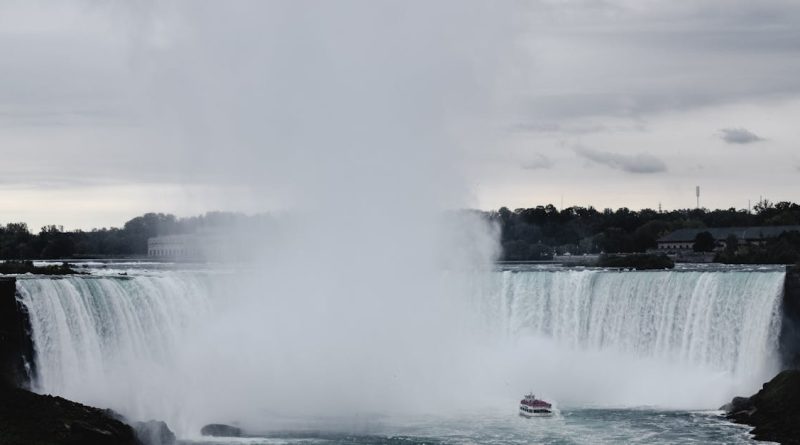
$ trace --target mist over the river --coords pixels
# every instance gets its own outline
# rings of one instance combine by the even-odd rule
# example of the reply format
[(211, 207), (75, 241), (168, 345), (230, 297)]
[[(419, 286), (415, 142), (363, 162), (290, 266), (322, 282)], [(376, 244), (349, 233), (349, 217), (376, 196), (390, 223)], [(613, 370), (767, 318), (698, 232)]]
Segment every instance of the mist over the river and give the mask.
[[(443, 270), (485, 272), (497, 255), (497, 230), (476, 216), (452, 212), (472, 205), (472, 186), (464, 177), (462, 159), (472, 148), (492, 146), (497, 74), (512, 43), (513, 25), (508, 5), (457, 1), (384, 4), (362, 1), (315, 4), (314, 9), (294, 2), (182, 3), (120, 12), (119, 20), (139, 19), (131, 32), (133, 61), (141, 70), (144, 90), (155, 114), (146, 122), (184, 153), (177, 171), (188, 182), (216, 183), (222, 190), (237, 190), (236, 200), (246, 199), (249, 209), (271, 212), (278, 221), (275, 232), (230, 234), (235, 246), (244, 244), (261, 252), (254, 264), (215, 300), (214, 308), (173, 361), (174, 373), (163, 383), (192, 395), (180, 409), (209, 421), (279, 416), (355, 415), (360, 413), (441, 410), (474, 397), (463, 392), (475, 378), (472, 369), (482, 361), (474, 349), (484, 342), (471, 325), (477, 314), (442, 276)], [(236, 260), (236, 248), (223, 253)]]

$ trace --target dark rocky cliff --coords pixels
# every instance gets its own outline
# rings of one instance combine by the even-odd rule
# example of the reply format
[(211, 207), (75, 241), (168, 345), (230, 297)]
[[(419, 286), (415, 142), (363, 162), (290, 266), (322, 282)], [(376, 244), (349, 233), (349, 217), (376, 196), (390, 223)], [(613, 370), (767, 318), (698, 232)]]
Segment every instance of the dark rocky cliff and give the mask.
[(33, 347), (30, 334), (30, 325), (27, 313), (23, 305), (16, 300), (16, 280), (12, 277), (0, 277), (0, 385), (27, 387), (33, 363)]
[(781, 328), (779, 349), (781, 353), (781, 357), (784, 367), (790, 369), (800, 369), (800, 267), (796, 266), (788, 266), (786, 270), (786, 277), (784, 287), (783, 312), (783, 319)]
[(141, 445), (132, 428), (119, 420), (113, 412), (90, 407), (58, 397), (35, 394), (25, 390), (12, 388), (7, 386), (0, 386), (0, 444), (7, 445)]
[(722, 408), (727, 411), (726, 416), (735, 422), (754, 426), (752, 433), (757, 440), (773, 441), (786, 445), (800, 445), (800, 371), (794, 370), (788, 370), (782, 372), (770, 381), (764, 384), (761, 390), (751, 397), (737, 397), (729, 404)]

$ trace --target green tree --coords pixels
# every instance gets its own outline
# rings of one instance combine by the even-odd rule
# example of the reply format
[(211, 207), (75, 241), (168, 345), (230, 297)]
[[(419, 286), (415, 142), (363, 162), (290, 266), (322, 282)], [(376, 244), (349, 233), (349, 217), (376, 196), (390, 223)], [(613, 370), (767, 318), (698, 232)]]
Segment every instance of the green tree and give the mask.
[(41, 228), (36, 245), (39, 252), (38, 257), (46, 259), (69, 258), (75, 253), (75, 244), (71, 234), (63, 232), (63, 226), (49, 225)]
[(730, 234), (726, 239), (725, 244), (725, 254), (729, 256), (735, 256), (738, 250), (739, 241), (738, 237), (734, 234)]
[(657, 239), (661, 236), (669, 232), (669, 224), (662, 221), (653, 220), (647, 222), (640, 226), (635, 230), (633, 235), (634, 249), (639, 252), (643, 252), (648, 249), (657, 247)]
[(694, 252), (710, 252), (714, 250), (715, 245), (715, 241), (713, 236), (709, 231), (704, 231), (697, 234), (694, 241), (693, 248)]

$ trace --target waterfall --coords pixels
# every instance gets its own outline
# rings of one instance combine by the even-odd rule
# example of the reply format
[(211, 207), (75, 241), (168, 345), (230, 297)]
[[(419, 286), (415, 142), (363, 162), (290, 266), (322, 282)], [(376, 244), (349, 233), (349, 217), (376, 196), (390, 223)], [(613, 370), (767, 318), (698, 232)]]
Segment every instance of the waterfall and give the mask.
[(665, 271), (631, 272), (576, 270), (553, 272), (544, 271), (524, 272), (503, 271), (498, 287), (504, 328), (512, 338), (527, 333), (554, 339), (559, 344), (573, 349), (612, 350), (642, 357), (654, 357), (691, 365), (705, 366), (725, 372), (750, 374), (760, 372), (762, 366), (776, 358), (781, 318), (781, 300), (785, 275), (783, 271)]
[(33, 386), (39, 392), (58, 395), (85, 403), (116, 409), (136, 418), (172, 414), (160, 409), (153, 413), (153, 400), (166, 407), (172, 404), (166, 399), (173, 395), (164, 392), (158, 380), (168, 378), (177, 355), (197, 322), (203, 319), (210, 309), (209, 286), (200, 274), (172, 272), (162, 274), (125, 277), (75, 276), (56, 278), (21, 278), (17, 280), (17, 294), (29, 312), (35, 353), (36, 371)]
[(492, 277), (488, 290), (483, 289), (482, 311), (490, 314), (494, 330), (506, 339), (507, 346), (495, 359), (504, 369), (495, 374), (513, 386), (542, 385), (555, 398), (570, 404), (612, 406), (651, 405), (679, 408), (706, 408), (719, 406), (733, 395), (752, 394), (779, 369), (779, 340), (782, 318), (782, 301), (785, 272), (782, 267), (763, 270), (727, 269), (624, 272), (608, 270), (505, 270)]
[[(784, 274), (782, 269), (764, 270), (703, 270), (632, 272), (593, 270), (510, 270), (448, 278), (478, 311), (490, 330), (465, 335), (456, 349), (451, 366), (411, 378), (405, 391), (433, 386), (446, 393), (449, 387), (473, 384), (474, 395), (502, 394), (502, 403), (537, 384), (563, 403), (611, 405), (644, 405), (706, 407), (754, 390), (776, 370)], [(272, 314), (273, 335), (265, 339), (217, 338), (217, 331), (208, 331), (213, 319), (226, 325), (262, 323), (263, 315), (230, 311), (221, 319), (219, 295), (235, 294), (226, 283), (201, 272), (163, 271), (120, 277), (92, 275), (56, 278), (22, 277), (17, 281), (19, 298), (29, 311), (36, 359), (36, 390), (116, 410), (137, 419), (162, 418), (179, 431), (198, 431), (198, 422), (216, 420), (214, 409), (221, 406), (220, 398), (229, 395), (231, 403), (276, 403), (277, 390), (303, 390), (305, 379), (289, 382), (294, 374), (281, 369), (286, 360), (294, 360), (301, 370), (318, 362), (321, 374), (331, 379), (330, 362), (314, 358), (316, 329), (301, 341), (296, 337), (312, 326), (293, 319), (300, 324), (288, 332), (278, 313)], [(265, 300), (265, 307), (302, 313), (298, 305), (282, 306), (283, 299), (273, 295)], [(249, 402), (232, 385), (246, 386), (256, 381), (262, 386)], [(409, 351), (398, 350), (391, 356), (412, 361), (416, 350), (411, 343)], [(185, 416), (188, 408), (207, 407), (200, 419)], [(397, 361), (389, 370), (378, 367), (369, 372), (397, 374)], [(445, 334), (455, 325), (442, 317), (440, 333)], [(323, 348), (324, 354), (347, 354), (346, 344), (341, 351)], [(244, 373), (225, 374), (247, 365)], [(446, 380), (436, 380), (437, 373), (447, 375)], [(325, 329), (337, 329), (335, 320)], [(344, 314), (357, 309), (347, 305)], [(370, 315), (381, 314), (378, 305)], [(324, 320), (322, 311), (313, 319)], [(387, 347), (371, 343), (364, 347)], [(260, 378), (268, 372), (274, 379)]]

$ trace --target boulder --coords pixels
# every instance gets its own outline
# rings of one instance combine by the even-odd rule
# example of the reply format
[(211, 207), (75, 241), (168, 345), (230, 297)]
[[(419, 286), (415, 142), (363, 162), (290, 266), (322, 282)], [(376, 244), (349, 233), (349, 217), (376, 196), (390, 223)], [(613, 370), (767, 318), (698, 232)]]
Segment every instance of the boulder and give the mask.
[(141, 443), (143, 445), (174, 445), (176, 442), (176, 436), (169, 428), (166, 423), (162, 421), (151, 420), (146, 422), (135, 422), (131, 424), (137, 438)]
[(760, 440), (777, 442), (786, 445), (800, 445), (800, 370), (788, 370), (782, 372), (770, 381), (764, 384), (761, 390), (756, 394), (748, 398), (740, 397), (734, 398), (730, 404), (726, 405), (726, 417), (736, 422), (753, 426), (752, 433), (755, 439)]
[(241, 429), (233, 426), (222, 424), (211, 424), (204, 426), (201, 430), (201, 434), (205, 436), (222, 437), (241, 437), (242, 433)]
[(721, 410), (725, 411), (728, 418), (739, 423), (747, 424), (747, 420), (755, 411), (755, 407), (751, 398), (749, 397), (734, 397), (732, 401), (719, 408)]

